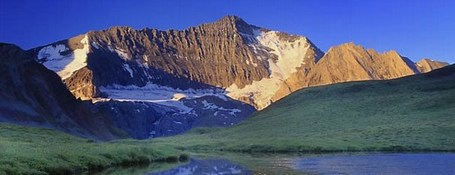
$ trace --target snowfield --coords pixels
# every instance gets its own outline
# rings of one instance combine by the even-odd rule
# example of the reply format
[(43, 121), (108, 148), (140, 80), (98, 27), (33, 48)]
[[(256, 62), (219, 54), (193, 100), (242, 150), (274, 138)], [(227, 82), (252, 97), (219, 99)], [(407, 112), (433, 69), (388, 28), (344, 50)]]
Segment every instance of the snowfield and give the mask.
[(86, 66), (87, 56), (89, 52), (89, 44), (87, 35), (80, 41), (83, 44), (83, 48), (74, 50), (74, 51), (67, 55), (60, 55), (64, 52), (70, 50), (66, 46), (61, 44), (54, 46), (50, 46), (44, 47), (39, 51), (38, 56), (38, 60), (42, 62), (44, 66), (53, 71), (57, 73), (63, 80), (69, 77), (76, 71)]
[(183, 104), (182, 99), (191, 99), (198, 98), (206, 96), (213, 96), (217, 97), (226, 101), (227, 99), (224, 91), (219, 89), (197, 89), (199, 90), (191, 89), (183, 90), (155, 84), (149, 83), (144, 86), (140, 87), (133, 85), (125, 86), (117, 85), (113, 85), (105, 87), (104, 86), (100, 87), (100, 91), (108, 95), (107, 99), (113, 99), (119, 101), (136, 101), (151, 102), (167, 106), (174, 107), (181, 111), (181, 113), (190, 113), (192, 109), (188, 107)]
[[(271, 99), (279, 89), (283, 81), (287, 79), (291, 75), (296, 72), (298, 67), (305, 63), (304, 58), (310, 46), (309, 41), (304, 37), (300, 37), (294, 41), (287, 41), (281, 40), (279, 36), (278, 37), (279, 32), (273, 31), (264, 32), (258, 30), (254, 30), (254, 35), (242, 34), (242, 35), (250, 40), (250, 46), (259, 58), (262, 59), (261, 55), (258, 55), (258, 50), (268, 51), (264, 48), (268, 48), (273, 49), (268, 53), (274, 54), (278, 56), (278, 60), (268, 59), (268, 63), (270, 76), (259, 81), (255, 81), (250, 85), (248, 85), (241, 89), (234, 84), (227, 88), (228, 96), (234, 99), (239, 99), (243, 97), (253, 98), (259, 110), (264, 108), (271, 104)], [(247, 64), (252, 61), (247, 60)]]
[(228, 109), (221, 107), (217, 106), (216, 104), (210, 103), (205, 100), (202, 101), (202, 102), (204, 106), (203, 110), (204, 109), (214, 109), (219, 110), (215, 112), (214, 115), (217, 116), (218, 112), (221, 111), (226, 111), (231, 115), (235, 116), (235, 113), (239, 113), (242, 111), (239, 109)]

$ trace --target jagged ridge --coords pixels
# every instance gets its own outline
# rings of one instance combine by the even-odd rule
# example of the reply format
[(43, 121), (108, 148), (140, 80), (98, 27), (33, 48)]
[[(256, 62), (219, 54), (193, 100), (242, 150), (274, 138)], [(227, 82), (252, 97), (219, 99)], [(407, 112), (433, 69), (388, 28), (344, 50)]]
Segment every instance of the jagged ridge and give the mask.
[[(425, 68), (417, 67), (406, 58), (393, 51), (385, 54), (378, 53), (373, 50), (368, 50), (350, 43), (332, 48), (326, 55), (321, 51), (307, 38), (274, 31), (250, 25), (240, 18), (235, 16), (227, 16), (215, 22), (204, 24), (181, 31), (175, 30), (162, 31), (155, 29), (147, 29), (137, 30), (127, 27), (113, 27), (109, 29), (100, 31), (93, 31), (69, 40), (52, 44), (56, 47), (65, 42), (68, 48), (59, 54), (64, 55), (89, 46), (89, 52), (86, 57), (87, 68), (78, 69), (69, 77), (62, 77), (73, 94), (80, 98), (87, 99), (106, 96), (98, 89), (103, 86), (116, 85), (133, 85), (141, 87), (151, 82), (155, 84), (182, 89), (203, 89), (212, 88), (227, 89), (227, 95), (235, 99), (247, 102), (261, 109), (292, 92), (305, 87), (348, 81), (390, 79), (427, 71), (444, 66), (444, 63), (431, 63), (430, 67), (427, 60), (421, 63)], [(41, 47), (31, 50), (46, 65), (46, 58), (38, 53), (47, 47)], [(87, 38), (85, 42), (83, 35)], [(295, 63), (285, 65), (289, 62)]]

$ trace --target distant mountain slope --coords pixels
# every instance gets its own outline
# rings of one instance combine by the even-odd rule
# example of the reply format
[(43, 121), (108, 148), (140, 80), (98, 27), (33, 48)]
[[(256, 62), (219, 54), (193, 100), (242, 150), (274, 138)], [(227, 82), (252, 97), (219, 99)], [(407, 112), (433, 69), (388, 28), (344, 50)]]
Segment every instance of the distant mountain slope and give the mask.
[(16, 46), (8, 44), (0, 43), (0, 122), (8, 122), (25, 125), (39, 126), (58, 129), (73, 134), (86, 137), (105, 139), (112, 139), (125, 134), (118, 129), (107, 119), (102, 114), (90, 111), (86, 107), (82, 102), (75, 99), (56, 74), (37, 62)]
[(448, 65), (448, 64), (444, 62), (436, 61), (429, 59), (423, 59), (416, 63), (416, 65), (418, 70), (423, 73), (428, 72), (435, 69), (443, 67)]
[(186, 149), (213, 149), (247, 151), (302, 151), (365, 150), (399, 151), (408, 150), (455, 150), (455, 64), (426, 73), (393, 80), (352, 82), (304, 89), (294, 93), (283, 99), (256, 113), (251, 117), (238, 125), (227, 129), (195, 129), (188, 134), (171, 138), (155, 140), (156, 143), (174, 144)]

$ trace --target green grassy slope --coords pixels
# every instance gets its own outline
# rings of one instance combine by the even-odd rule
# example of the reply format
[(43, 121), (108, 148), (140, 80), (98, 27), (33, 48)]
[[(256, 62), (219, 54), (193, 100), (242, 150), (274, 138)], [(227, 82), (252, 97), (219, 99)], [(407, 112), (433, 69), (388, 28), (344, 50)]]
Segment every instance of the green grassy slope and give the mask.
[(372, 81), (347, 83), (303, 89), (273, 104), (264, 110), (257, 113), (239, 125), (226, 129), (196, 129), (185, 135), (154, 140), (154, 144), (175, 145), (182, 149), (223, 150), (242, 151), (341, 151), (348, 150), (352, 151), (361, 150), (379, 151), (430, 150), (455, 150), (455, 65), (444, 68), (425, 74), (386, 81)]
[(47, 129), (20, 126), (0, 123), (0, 174), (66, 174), (78, 174), (85, 171), (102, 169), (111, 166), (119, 165), (149, 163), (155, 161), (177, 161), (181, 152), (171, 148), (166, 148), (158, 146), (153, 146), (131, 140), (126, 140), (111, 142), (95, 143), (91, 140), (84, 139), (53, 130)]

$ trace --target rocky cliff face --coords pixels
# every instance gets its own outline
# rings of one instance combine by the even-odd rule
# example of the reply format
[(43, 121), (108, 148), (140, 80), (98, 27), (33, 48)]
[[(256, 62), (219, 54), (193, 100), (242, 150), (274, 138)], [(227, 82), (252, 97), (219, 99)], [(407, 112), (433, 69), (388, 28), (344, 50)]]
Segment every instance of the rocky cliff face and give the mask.
[[(30, 50), (29, 53), (48, 68), (58, 73), (70, 91), (78, 98), (93, 100), (97, 102), (111, 100), (119, 102), (127, 102), (139, 105), (143, 103), (158, 105), (174, 109), (171, 113), (176, 116), (186, 115), (190, 121), (188, 127), (228, 110), (222, 118), (218, 118), (216, 122), (231, 123), (232, 118), (247, 116), (255, 110), (243, 106), (248, 104), (259, 110), (297, 90), (306, 87), (349, 81), (390, 79), (432, 70), (445, 65), (427, 60), (417, 66), (408, 59), (393, 51), (381, 53), (350, 43), (331, 48), (327, 53), (323, 53), (306, 37), (288, 34), (251, 25), (236, 16), (228, 16), (217, 21), (179, 31), (175, 30), (162, 31), (155, 29), (134, 30), (128, 27), (114, 27), (100, 31), (92, 31), (73, 38)], [(209, 112), (200, 109), (204, 107), (199, 98), (215, 99)], [(123, 110), (136, 108), (120, 103), (113, 103), (121, 106)], [(124, 114), (135, 115), (132, 110)], [(144, 131), (151, 132), (150, 128), (145, 128)], [(148, 126), (154, 124), (151, 119)], [(202, 105), (192, 106), (193, 103)], [(229, 105), (234, 103), (240, 106)]]
[[(150, 83), (177, 89), (226, 89), (225, 95), (237, 100), (241, 100), (261, 109), (270, 104), (272, 97), (279, 87), (281, 83), (299, 68), (305, 70), (312, 66), (323, 54), (318, 48), (305, 37), (296, 36), (261, 28), (248, 24), (240, 18), (233, 16), (227, 16), (221, 20), (180, 31), (175, 30), (161, 31), (154, 29), (135, 30), (127, 27), (114, 27), (101, 31), (93, 31), (68, 40), (37, 48), (30, 51), (42, 63), (59, 74), (72, 93), (77, 97), (84, 99), (89, 99), (107, 96), (99, 88), (116, 85), (127, 86), (131, 85), (142, 87)], [(266, 89), (259, 89), (266, 86)]]
[(448, 63), (444, 62), (435, 61), (430, 59), (423, 59), (416, 63), (416, 66), (419, 71), (419, 72), (424, 73), (431, 71), (435, 69), (437, 69), (448, 65)]
[(349, 43), (331, 48), (314, 68), (314, 71), (311, 72), (308, 77), (308, 85), (328, 84), (347, 81), (380, 79), (388, 79), (400, 77), (417, 73), (417, 71), (413, 64), (408, 64), (410, 61), (405, 58), (400, 56), (397, 52), (392, 51), (381, 54), (371, 49), (367, 50), (361, 46)]
[(88, 137), (103, 139), (113, 139), (124, 134), (109, 120), (107, 120), (103, 114), (87, 110), (87, 105), (89, 105), (75, 99), (56, 74), (37, 62), (18, 47), (13, 45), (0, 43), (0, 122), (9, 122), (18, 124), (39, 126), (58, 129), (73, 134)]
[[(183, 31), (170, 30), (168, 31), (161, 31), (154, 29), (135, 30), (127, 27), (115, 27), (102, 31), (89, 32), (88, 37), (93, 45), (97, 45), (96, 52), (112, 52), (116, 53), (128, 64), (136, 64), (147, 67), (157, 69), (173, 76), (194, 82), (198, 82), (218, 87), (226, 87), (233, 84), (243, 87), (253, 81), (257, 81), (268, 75), (267, 65), (260, 63), (261, 61), (250, 49), (240, 34), (247, 34), (252, 35), (253, 27), (247, 24), (239, 18), (235, 17), (226, 17), (217, 22), (190, 28)], [(173, 84), (169, 82), (164, 82), (163, 77), (143, 77), (146, 82), (152, 81), (162, 85), (181, 88), (182, 85)], [(133, 69), (132, 76), (140, 76), (141, 72), (136, 73), (137, 70)], [(109, 60), (112, 58), (100, 56), (102, 57), (97, 59)], [(251, 64), (245, 64), (246, 60), (251, 60)], [(104, 82), (100, 85), (105, 85), (113, 82)], [(111, 76), (102, 78), (111, 79)], [(138, 81), (136, 85), (142, 85)], [(182, 87), (185, 89), (189, 87)]]
[(306, 87), (316, 86), (351, 81), (374, 80), (383, 80), (392, 79), (415, 74), (422, 73), (446, 66), (448, 63), (437, 62), (429, 60), (420, 61), (417, 65), (407, 58), (400, 55), (395, 51), (391, 51), (383, 53), (379, 53), (372, 49), (366, 49), (359, 45), (355, 45), (354, 43), (348, 43), (330, 48), (328, 52), (315, 64), (304, 70), (300, 70), (288, 78), (277, 93), (272, 100), (275, 101), (299, 89)]

